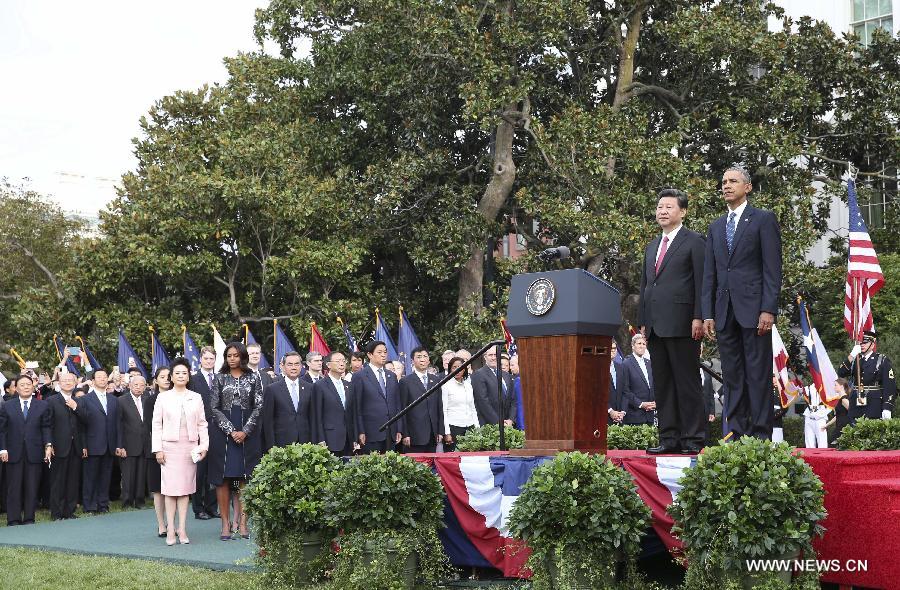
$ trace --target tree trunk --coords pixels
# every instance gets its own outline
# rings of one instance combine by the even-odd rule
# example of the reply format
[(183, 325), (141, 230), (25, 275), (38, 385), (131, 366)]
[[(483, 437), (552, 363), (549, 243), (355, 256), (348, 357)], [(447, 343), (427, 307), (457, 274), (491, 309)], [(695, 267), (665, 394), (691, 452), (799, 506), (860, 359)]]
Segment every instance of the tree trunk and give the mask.
[[(492, 164), (492, 176), (478, 205), (477, 211), (489, 224), (494, 222), (510, 194), (516, 177), (516, 168), (513, 159), (513, 142), (515, 135), (515, 124), (505, 118), (498, 124), (495, 134), (494, 154)], [(459, 280), (458, 306), (479, 316), (483, 310), (482, 293), (486, 235), (482, 240), (472, 245), (469, 259), (462, 267)], [(511, 113), (516, 112), (516, 104), (506, 105), (506, 112)]]
[(35, 264), (38, 268), (47, 278), (51, 285), (53, 291), (56, 297), (61, 300), (64, 296), (59, 286), (58, 280), (53, 272), (27, 247), (23, 244), (13, 239), (10, 243), (22, 250), (23, 254)]
[[(618, 76), (615, 93), (612, 106), (614, 111), (618, 111), (630, 96), (628, 92), (633, 82), (634, 72), (634, 60), (637, 42), (639, 38), (642, 21), (646, 7), (645, 3), (639, 3), (634, 9), (629, 19), (626, 34), (621, 47), (621, 53), (619, 57)], [(610, 177), (614, 176), (616, 158), (610, 157), (607, 163), (607, 175)], [(619, 35), (618, 31), (614, 34)]]

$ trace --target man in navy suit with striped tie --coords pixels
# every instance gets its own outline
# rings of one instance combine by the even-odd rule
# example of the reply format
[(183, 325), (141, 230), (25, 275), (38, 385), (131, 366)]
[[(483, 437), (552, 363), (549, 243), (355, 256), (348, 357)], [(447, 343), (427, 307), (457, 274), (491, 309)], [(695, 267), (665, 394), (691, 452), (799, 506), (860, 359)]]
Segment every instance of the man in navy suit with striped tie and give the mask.
[(726, 396), (724, 413), (728, 418), (728, 425), (735, 437), (752, 436), (763, 439), (771, 439), (775, 413), (771, 401), (772, 355), (771, 329), (775, 319), (782, 282), (782, 250), (779, 224), (773, 212), (755, 208), (746, 199), (752, 189), (751, 178), (744, 168), (734, 166), (725, 171), (722, 181), (722, 194), (729, 211), (710, 225), (707, 237), (701, 305), (706, 336), (718, 341)]

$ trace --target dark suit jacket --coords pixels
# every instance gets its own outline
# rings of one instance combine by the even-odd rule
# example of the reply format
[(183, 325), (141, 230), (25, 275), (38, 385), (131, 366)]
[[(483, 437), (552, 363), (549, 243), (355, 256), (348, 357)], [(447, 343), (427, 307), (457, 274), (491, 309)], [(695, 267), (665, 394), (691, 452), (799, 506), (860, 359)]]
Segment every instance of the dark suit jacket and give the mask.
[(728, 252), (726, 237), (727, 214), (717, 219), (710, 225), (706, 242), (701, 310), (704, 319), (715, 319), (716, 329), (724, 328), (729, 301), (736, 320), (743, 328), (757, 328), (761, 311), (777, 314), (779, 295), (782, 283), (782, 254), (780, 230), (776, 217), (771, 211), (757, 209), (748, 203), (736, 228), (732, 254)]
[(307, 443), (312, 442), (312, 384), (301, 379), (297, 379), (298, 405), (295, 410), (285, 378), (280, 378), (266, 387), (263, 394), (264, 400), (262, 414), (262, 426), (264, 449), (268, 450), (274, 446), (284, 446), (294, 443)]
[[(303, 381), (308, 382), (306, 383), (314, 384), (311, 374), (308, 372), (304, 372), (300, 377)], [(326, 376), (324, 374), (320, 374), (320, 376), (319, 380), (323, 380)]]
[(203, 401), (207, 421), (212, 427), (212, 415), (210, 403), (211, 393), (208, 383), (202, 371), (200, 371), (190, 377), (188, 388), (200, 395)]
[(340, 397), (330, 377), (318, 381), (313, 387), (313, 438), (312, 442), (317, 443), (324, 441), (329, 449), (334, 452), (340, 452), (346, 449), (357, 436), (355, 419), (353, 413), (354, 406), (351, 383), (343, 380), (346, 406), (342, 405)]
[[(408, 412), (405, 417), (406, 430), (403, 435), (411, 437), (411, 444), (419, 446), (434, 443), (437, 435), (444, 433), (443, 411), (441, 395), (441, 391), (438, 390)], [(427, 391), (417, 374), (413, 371), (399, 382), (401, 410)], [(426, 375), (429, 389), (440, 380), (432, 375)]]
[(399, 385), (395, 375), (391, 371), (385, 370), (386, 393), (382, 394), (378, 379), (371, 365), (366, 365), (363, 369), (353, 375), (352, 383), (356, 432), (353, 439), (357, 439), (359, 434), (365, 434), (367, 442), (380, 442), (388, 438), (393, 441), (397, 432), (405, 433), (405, 425), (403, 417), (395, 423), (386, 431), (379, 431), (380, 426), (401, 409), (399, 397)]
[(107, 413), (104, 414), (102, 405), (95, 392), (92, 390), (79, 400), (78, 407), (76, 413), (83, 426), (83, 432), (84, 444), (88, 451), (89, 456), (103, 455), (108, 453), (114, 455), (118, 444), (118, 400), (114, 396), (107, 394)]
[[(145, 422), (152, 422), (152, 414), (147, 414), (145, 409), (143, 421), (130, 393), (117, 398), (118, 408), (118, 417), (117, 434), (118, 440), (117, 447), (125, 449), (127, 456), (132, 457), (151, 457), (151, 447), (145, 437)], [(146, 405), (142, 395), (139, 401), (144, 409)]]
[(515, 398), (511, 376), (507, 372), (502, 374), (503, 381), (507, 384), (502, 407), (498, 407), (497, 376), (490, 367), (485, 366), (472, 373), (471, 380), (474, 400), (479, 424), (498, 424), (500, 417), (515, 421), (517, 413), (517, 402)]
[(8, 462), (13, 463), (20, 463), (23, 459), (32, 464), (43, 462), (45, 445), (52, 443), (51, 433), (52, 411), (46, 402), (32, 397), (29, 403), (27, 420), (23, 415), (20, 400), (16, 398), (4, 403), (0, 407), (0, 450), (8, 451)]
[(608, 409), (619, 411), (623, 411), (623, 394), (626, 378), (623, 363), (612, 363), (616, 374), (616, 380), (614, 384), (611, 376), (610, 381), (608, 404)]
[(702, 320), (700, 299), (703, 279), (705, 246), (701, 235), (682, 226), (669, 246), (657, 274), (655, 269), (657, 253), (662, 237), (658, 236), (646, 246), (640, 286), (639, 325), (645, 326), (648, 337), (652, 330), (659, 337), (691, 337), (691, 320)]
[(280, 378), (277, 374), (275, 379), (269, 376), (268, 369), (264, 369), (257, 372), (260, 378), (261, 386), (262, 384), (263, 389)]
[[(63, 395), (58, 394), (50, 396), (46, 400), (52, 412), (51, 433), (51, 438), (54, 449), (54, 455), (58, 457), (67, 457), (70, 452), (75, 452), (79, 457), (83, 448), (81, 429), (75, 412), (67, 407)], [(79, 398), (73, 398), (78, 405)]]
[(623, 424), (653, 424), (653, 412), (649, 412), (640, 408), (641, 402), (654, 401), (652, 363), (647, 363), (647, 368), (649, 383), (645, 379), (635, 356), (632, 354), (625, 358), (622, 364), (624, 380), (622, 395), (622, 409), (627, 412), (623, 420)]

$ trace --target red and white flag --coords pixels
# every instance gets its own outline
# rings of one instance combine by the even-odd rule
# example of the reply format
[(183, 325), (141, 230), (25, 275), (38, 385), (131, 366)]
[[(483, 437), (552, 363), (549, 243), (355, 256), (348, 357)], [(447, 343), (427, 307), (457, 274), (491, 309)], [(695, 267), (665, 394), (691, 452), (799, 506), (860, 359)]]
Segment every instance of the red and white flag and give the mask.
[(849, 227), (849, 244), (848, 267), (845, 290), (844, 326), (853, 341), (860, 342), (864, 331), (874, 330), (874, 326), (871, 307), (871, 298), (884, 284), (884, 277), (866, 226), (858, 206), (854, 180), (850, 178), (848, 183)]
[(772, 326), (773, 360), (773, 374), (775, 378), (775, 383), (779, 391), (781, 406), (786, 409), (793, 399), (797, 394), (795, 386), (791, 383), (787, 367), (788, 357), (788, 353), (786, 348), (775, 325)]

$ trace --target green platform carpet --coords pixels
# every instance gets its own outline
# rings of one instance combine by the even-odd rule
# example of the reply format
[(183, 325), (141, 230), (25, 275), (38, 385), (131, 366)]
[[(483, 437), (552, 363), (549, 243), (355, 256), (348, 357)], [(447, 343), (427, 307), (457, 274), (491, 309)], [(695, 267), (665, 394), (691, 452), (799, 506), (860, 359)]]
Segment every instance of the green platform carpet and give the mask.
[(189, 517), (187, 528), (190, 544), (167, 546), (164, 538), (156, 537), (157, 527), (154, 512), (148, 509), (128, 511), (55, 522), (45, 522), (32, 525), (0, 528), (0, 545), (30, 547), (74, 553), (165, 561), (220, 570), (248, 570), (254, 567), (253, 557), (258, 549), (252, 540), (219, 541), (220, 519), (202, 521)]

